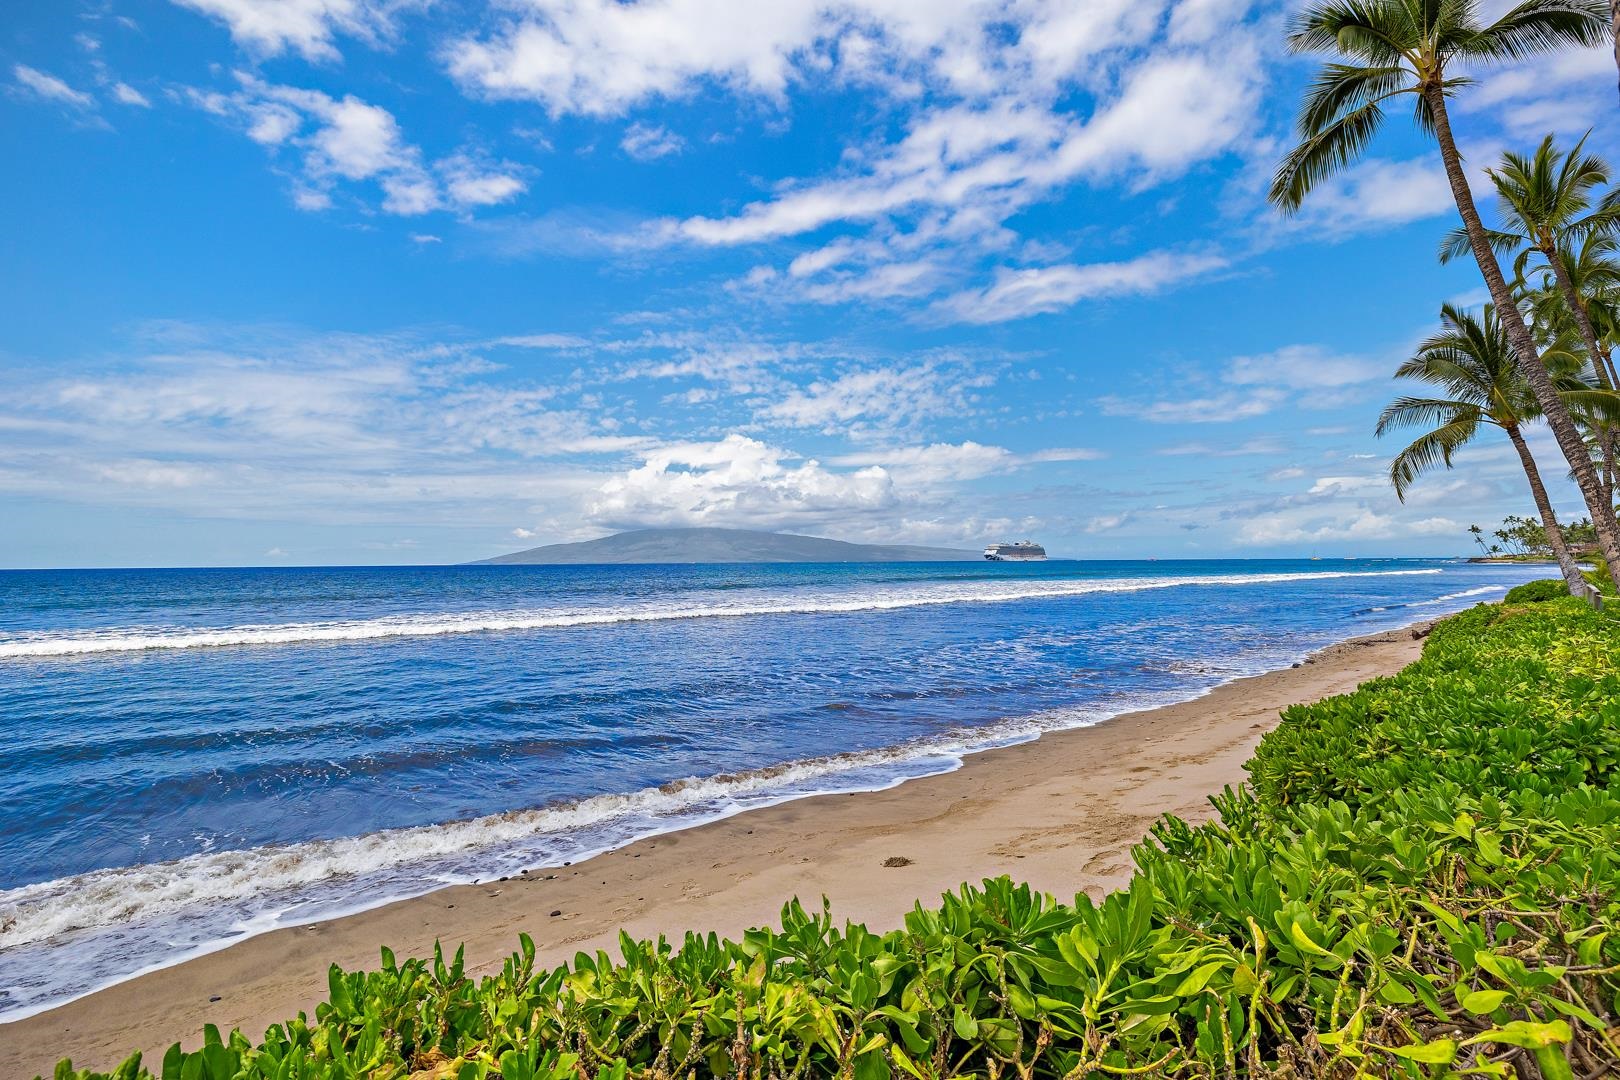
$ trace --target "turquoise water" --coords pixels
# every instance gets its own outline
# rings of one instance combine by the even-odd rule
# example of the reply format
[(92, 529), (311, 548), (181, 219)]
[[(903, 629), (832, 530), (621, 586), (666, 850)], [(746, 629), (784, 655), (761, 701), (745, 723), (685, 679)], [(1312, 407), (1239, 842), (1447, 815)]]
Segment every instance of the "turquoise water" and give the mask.
[(1194, 695), (1231, 678), (1286, 664), (1329, 642), (1462, 608), (1547, 570), (1442, 561), (1358, 560), (639, 567), (513, 567), (0, 572), (0, 777), (7, 827), (0, 835), (0, 1017), (17, 1017), (126, 976), (281, 924), (308, 922), (436, 887), (584, 857), (635, 838), (804, 794), (878, 787), (954, 767), (964, 754)]

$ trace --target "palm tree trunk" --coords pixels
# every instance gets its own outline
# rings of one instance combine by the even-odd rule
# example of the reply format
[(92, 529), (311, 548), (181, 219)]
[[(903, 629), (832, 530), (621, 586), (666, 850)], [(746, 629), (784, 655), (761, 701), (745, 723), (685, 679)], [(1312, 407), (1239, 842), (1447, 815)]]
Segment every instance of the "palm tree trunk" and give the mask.
[(1515, 359), (1573, 473), (1589, 511), (1610, 576), (1620, 589), (1620, 526), (1611, 503), (1605, 498), (1590, 452), (1552, 382), (1486, 238), (1486, 234), (1471, 193), (1450, 126), (1443, 92), (1439, 85), (1426, 85), (1422, 93), (1430, 112), (1448, 180), (1473, 251), (1498, 316), (1515, 351)]
[(1600, 383), (1606, 389), (1613, 389), (1614, 386), (1606, 369), (1590, 314), (1584, 299), (1576, 288), (1560, 253), (1556, 248), (1549, 250), (1543, 248), (1542, 253), (1552, 268), (1560, 291), (1575, 317), (1579, 329)]
[(1533, 456), (1517, 426), (1507, 426), (1505, 430), (1519, 456), (1527, 477), (1548, 544), (1552, 551), (1571, 595), (1582, 598), (1589, 598), (1592, 590), (1579, 569), (1566, 544)]
[[(1560, 252), (1555, 246), (1541, 247), (1541, 252), (1552, 269), (1560, 291), (1575, 317), (1599, 384), (1603, 389), (1614, 390), (1615, 384), (1606, 365), (1607, 359), (1601, 350), (1585, 299), (1576, 287)], [(1598, 422), (1594, 425), (1603, 463), (1600, 485), (1605, 504), (1613, 505), (1613, 478), (1620, 447), (1617, 443), (1617, 435), (1612, 425), (1606, 422)]]
[(1610, 0), (1611, 18), (1611, 23), (1615, 41), (1614, 46), (1614, 51), (1617, 67), (1620, 68), (1620, 0)]

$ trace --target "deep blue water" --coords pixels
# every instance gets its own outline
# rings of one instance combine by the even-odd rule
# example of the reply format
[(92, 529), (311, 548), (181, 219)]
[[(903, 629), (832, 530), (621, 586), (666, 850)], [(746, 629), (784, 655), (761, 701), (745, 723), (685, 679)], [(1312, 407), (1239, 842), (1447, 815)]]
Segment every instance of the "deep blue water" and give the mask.
[(502, 567), (0, 572), (0, 801), (0, 1017), (20, 1015), (152, 965), (286, 922), (314, 919), (453, 882), (581, 856), (631, 838), (809, 792), (869, 788), (952, 767), (964, 753), (1194, 695), (1224, 680), (1286, 664), (1322, 645), (1485, 601), (1545, 570), (1443, 561), (1357, 560), (652, 567)]

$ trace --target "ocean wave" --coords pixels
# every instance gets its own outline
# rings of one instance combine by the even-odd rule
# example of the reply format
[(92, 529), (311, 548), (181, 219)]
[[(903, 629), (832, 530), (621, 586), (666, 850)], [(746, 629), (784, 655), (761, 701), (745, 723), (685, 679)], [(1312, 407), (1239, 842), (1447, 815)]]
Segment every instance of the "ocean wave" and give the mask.
[(853, 613), (961, 603), (991, 603), (1185, 587), (1267, 584), (1355, 577), (1434, 575), (1442, 570), (1427, 569), (1215, 575), (1080, 580), (994, 581), (938, 586), (881, 589), (858, 592), (821, 591), (802, 595), (744, 598), (725, 603), (644, 604), (640, 606), (402, 615), (362, 620), (209, 627), (126, 628), (64, 634), (44, 632), (0, 638), (0, 659), (39, 659), (122, 652), (295, 644), (341, 643), (475, 633), (492, 633), (678, 620), (770, 615)]
[(892, 783), (913, 775), (924, 764), (931, 773), (967, 754), (1032, 738), (1046, 730), (1084, 725), (1103, 715), (1091, 710), (1057, 711), (880, 749), (820, 756), (741, 772), (688, 778), (628, 793), (596, 795), (560, 804), (431, 825), (384, 830), (359, 836), (195, 854), (171, 861), (98, 870), (0, 891), (0, 952), (67, 933), (116, 924), (140, 923), (192, 908), (298, 893), (407, 868), (428, 868), (432, 886), (520, 871), (544, 856), (533, 848), (538, 839), (591, 836), (597, 847), (612, 847), (649, 833), (655, 823), (679, 822), (682, 827), (785, 799), (849, 789), (853, 776), (869, 787), (877, 773)]
[(1509, 587), (1505, 585), (1486, 585), (1457, 592), (1445, 594), (1430, 600), (1416, 601), (1409, 605), (1414, 607), (1446, 604), (1455, 600), (1487, 595), (1500, 592), (1505, 593)]

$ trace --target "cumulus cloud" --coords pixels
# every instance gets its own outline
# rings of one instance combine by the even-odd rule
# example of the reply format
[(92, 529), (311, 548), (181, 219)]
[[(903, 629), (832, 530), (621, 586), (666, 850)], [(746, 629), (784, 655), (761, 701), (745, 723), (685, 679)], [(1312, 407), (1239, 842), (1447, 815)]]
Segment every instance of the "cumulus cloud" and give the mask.
[(717, 442), (680, 444), (649, 451), (640, 465), (609, 479), (587, 502), (587, 518), (607, 528), (716, 524), (774, 529), (893, 509), (898, 499), (892, 479), (884, 469), (874, 466), (846, 472), (833, 472), (814, 460), (798, 461), (784, 450), (745, 436), (732, 434)]
[[(1141, 190), (1243, 147), (1254, 136), (1265, 65), (1247, 0), (1105, 0), (1079, 5), (1052, 0), (949, 0), (921, 7), (902, 0), (794, 0), (742, 7), (719, 0), (526, 0), (511, 16), (452, 42), (445, 55), (452, 75), (474, 95), (537, 101), (557, 116), (619, 117), (651, 103), (718, 90), (778, 107), (801, 88), (859, 92), (896, 107), (894, 131), (849, 145), (829, 173), (773, 181), (767, 194), (732, 211), (666, 218), (609, 232), (514, 223), (529, 246), (565, 249), (590, 241), (610, 248), (755, 245), (841, 226), (854, 230), (780, 266), (762, 265), (732, 285), (772, 301), (894, 303), (949, 294), (933, 314), (954, 321), (995, 322), (1059, 309), (1102, 290), (1149, 291), (1128, 277), (1134, 270), (1164, 271), (1167, 284), (1217, 268), (1212, 256), (1135, 257), (1094, 265), (1003, 266), (992, 283), (969, 289), (979, 260), (1005, 256), (1021, 244), (1008, 219), (1080, 181)], [(625, 152), (644, 159), (672, 152), (681, 145), (667, 130), (637, 119), (622, 138)]]
[(172, 0), (225, 24), (236, 44), (258, 56), (269, 57), (293, 50), (307, 59), (329, 61), (340, 56), (333, 40), (339, 35), (354, 36), (375, 44), (393, 35), (396, 15), (403, 9), (424, 7), (427, 0)]

